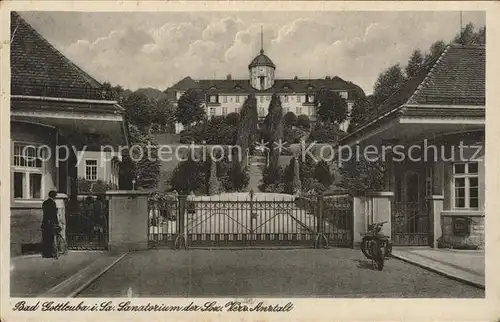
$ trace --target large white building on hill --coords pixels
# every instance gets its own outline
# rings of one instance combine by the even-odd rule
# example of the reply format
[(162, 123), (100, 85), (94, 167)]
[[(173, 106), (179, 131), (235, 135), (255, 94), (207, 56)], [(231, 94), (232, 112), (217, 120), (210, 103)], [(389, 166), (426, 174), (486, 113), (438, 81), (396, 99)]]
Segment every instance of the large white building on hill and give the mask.
[[(255, 57), (248, 66), (249, 75), (248, 79), (233, 79), (230, 74), (224, 79), (211, 79), (197, 80), (188, 76), (165, 91), (175, 105), (184, 92), (190, 89), (200, 89), (205, 93), (205, 99), (203, 104), (209, 117), (224, 115), (239, 111), (247, 96), (251, 93), (256, 94), (258, 114), (261, 120), (267, 115), (269, 104), (273, 93), (280, 94), (284, 114), (290, 111), (298, 115), (307, 115), (314, 123), (316, 116), (315, 103), (315, 94), (322, 89), (327, 89), (338, 92), (340, 96), (346, 100), (350, 112), (355, 99), (365, 95), (362, 89), (353, 83), (340, 78), (327, 76), (322, 79), (301, 79), (297, 77), (290, 79), (276, 79), (276, 66), (261, 48), (260, 54)], [(340, 126), (346, 131), (349, 120)], [(180, 132), (183, 127), (178, 125), (175, 131)]]

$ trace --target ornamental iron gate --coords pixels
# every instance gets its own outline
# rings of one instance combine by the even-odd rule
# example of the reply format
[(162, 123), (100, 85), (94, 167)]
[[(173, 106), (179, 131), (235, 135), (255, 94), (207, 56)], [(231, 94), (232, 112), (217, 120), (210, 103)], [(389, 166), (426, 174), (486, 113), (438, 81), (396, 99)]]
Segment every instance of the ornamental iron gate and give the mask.
[(391, 231), (393, 243), (394, 245), (405, 246), (429, 246), (429, 217), (427, 209), (427, 204), (424, 202), (393, 202), (392, 206)]
[(214, 247), (237, 246), (241, 247), (262, 246), (317, 246), (326, 245), (345, 246), (349, 247), (353, 245), (352, 230), (352, 199), (339, 200), (294, 198), (290, 195), (288, 199), (262, 200), (255, 199), (250, 193), (249, 197), (242, 200), (220, 200), (206, 196), (194, 198), (183, 196), (169, 196), (162, 198), (149, 198), (149, 246), (154, 247), (158, 246), (189, 247)]
[(95, 194), (91, 195), (79, 195), (72, 205), (70, 205), (68, 215), (66, 219), (66, 241), (69, 249), (76, 250), (106, 250), (108, 246), (109, 228), (109, 206), (105, 194)]

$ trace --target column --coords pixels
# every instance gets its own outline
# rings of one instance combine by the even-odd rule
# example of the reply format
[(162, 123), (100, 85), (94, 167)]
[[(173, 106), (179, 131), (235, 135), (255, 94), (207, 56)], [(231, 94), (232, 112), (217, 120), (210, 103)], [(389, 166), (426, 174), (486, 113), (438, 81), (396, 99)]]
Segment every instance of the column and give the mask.
[(436, 160), (433, 166), (432, 181), (432, 195), (427, 197), (427, 201), (429, 220), (429, 242), (431, 247), (438, 248), (438, 239), (442, 236), (441, 213), (444, 207), (444, 170), (445, 172), (444, 162), (441, 160)]
[(118, 191), (107, 191), (106, 195), (109, 200), (109, 241), (108, 243), (109, 251), (113, 253), (147, 249), (148, 245), (149, 214), (148, 207), (148, 192), (140, 191)]
[(353, 236), (354, 246), (358, 246), (361, 242), (362, 238), (361, 233), (365, 233), (367, 229), (367, 213), (366, 209), (367, 203), (367, 198), (363, 197), (353, 197)]
[(67, 194), (62, 193), (58, 193), (55, 198), (56, 207), (58, 209), (57, 213), (59, 225), (62, 228), (57, 237), (58, 243), (57, 242), (58, 251), (61, 255), (67, 253), (66, 232), (66, 206), (68, 198)]
[(392, 201), (395, 194), (391, 191), (384, 191), (382, 192), (374, 192), (367, 194), (367, 197), (372, 199), (372, 208), (373, 222), (375, 223), (379, 222), (386, 221), (382, 228), (381, 233), (391, 237), (391, 227)]

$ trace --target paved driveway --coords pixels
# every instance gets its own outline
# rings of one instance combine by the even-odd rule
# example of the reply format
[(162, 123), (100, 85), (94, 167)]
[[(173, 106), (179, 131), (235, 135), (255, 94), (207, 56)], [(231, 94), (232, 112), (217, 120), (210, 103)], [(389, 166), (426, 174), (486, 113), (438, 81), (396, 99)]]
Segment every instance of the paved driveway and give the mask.
[(444, 277), (395, 259), (388, 261), (383, 271), (373, 270), (370, 262), (366, 261), (359, 250), (334, 248), (327, 250), (304, 249), (284, 250), (178, 250), (160, 249), (132, 253), (80, 294), (83, 297), (163, 297), (208, 297), (212, 296), (226, 297), (364, 297), (484, 297), (484, 291)]

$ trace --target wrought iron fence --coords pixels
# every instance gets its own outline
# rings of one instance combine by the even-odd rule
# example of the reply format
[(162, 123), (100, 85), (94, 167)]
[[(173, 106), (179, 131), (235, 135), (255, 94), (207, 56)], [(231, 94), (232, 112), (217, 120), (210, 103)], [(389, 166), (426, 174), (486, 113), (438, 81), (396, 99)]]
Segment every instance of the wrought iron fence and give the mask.
[(392, 206), (391, 231), (394, 245), (425, 246), (429, 245), (429, 219), (427, 205), (425, 202), (393, 202)]
[[(183, 245), (191, 247), (204, 246), (254, 246), (263, 245), (286, 246), (313, 246), (320, 234), (326, 234), (329, 244), (337, 246), (352, 246), (352, 219), (342, 218), (346, 216), (352, 217), (352, 206), (347, 206), (341, 201), (330, 202), (304, 198), (280, 200), (255, 200), (249, 197), (242, 200), (220, 200), (207, 197), (194, 199), (184, 196), (171, 196), (161, 202), (151, 197), (149, 203), (149, 238), (150, 246), (169, 245), (176, 247)], [(320, 215), (321, 206), (323, 202), (327, 205), (325, 213), (328, 212), (328, 216), (324, 218)]]
[(352, 247), (354, 238), (353, 233), (353, 223), (354, 219), (353, 206), (353, 198), (348, 195), (340, 195), (338, 196), (334, 196), (324, 199), (325, 206), (324, 207), (324, 214), (325, 226), (323, 230), (327, 237), (330, 244), (342, 246)]
[(75, 203), (70, 204), (67, 218), (66, 219), (66, 238), (68, 249), (79, 250), (106, 250), (108, 246), (109, 228), (109, 205), (107, 200), (105, 194), (93, 194), (91, 195), (79, 195)]

